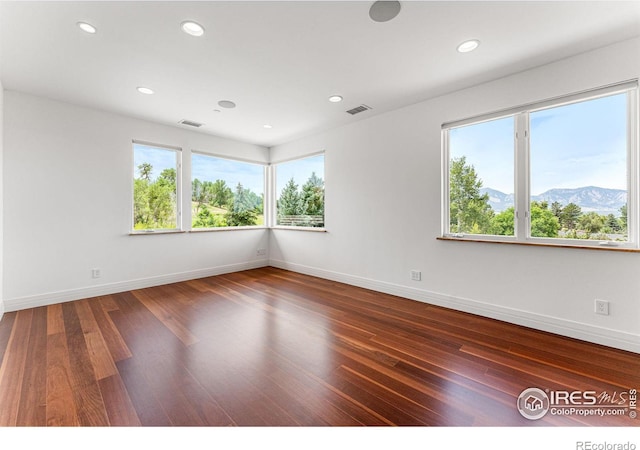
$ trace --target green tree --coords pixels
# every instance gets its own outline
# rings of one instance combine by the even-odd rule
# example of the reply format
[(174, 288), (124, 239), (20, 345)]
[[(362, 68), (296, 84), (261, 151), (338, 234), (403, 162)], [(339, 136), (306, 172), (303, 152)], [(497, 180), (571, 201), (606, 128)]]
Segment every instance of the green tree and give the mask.
[(225, 215), (225, 219), (228, 226), (251, 226), (257, 224), (257, 216), (254, 210), (245, 210), (236, 212), (230, 211)]
[(298, 187), (293, 178), (291, 178), (283, 189), (278, 200), (278, 216), (294, 216), (302, 214), (303, 210), (303, 207)]
[(621, 223), (617, 217), (613, 214), (608, 214), (606, 217), (606, 222), (605, 226), (608, 228), (611, 233), (617, 233), (621, 231), (622, 229)]
[(449, 196), (450, 202), (450, 231), (456, 233), (467, 233), (476, 234), (488, 232), (492, 222), (493, 211), (488, 202), (489, 198), (488, 194), (481, 194), (482, 181), (478, 176), (473, 165), (466, 164), (466, 156), (451, 159)]
[(177, 178), (176, 172), (176, 168), (167, 168), (162, 171), (157, 181), (162, 183), (166, 183), (167, 185), (171, 185), (175, 187)]
[(620, 213), (621, 214), (619, 219), (622, 233), (623, 232), (627, 232), (627, 205), (625, 204), (619, 209)]
[(143, 163), (138, 166), (138, 169), (140, 174), (139, 178), (148, 182), (150, 182), (151, 172), (152, 174), (153, 169), (152, 165), (148, 163)]
[(177, 223), (176, 218), (176, 192), (175, 185), (164, 179), (159, 178), (149, 186), (148, 198), (150, 213), (150, 219), (147, 228), (175, 228)]
[(149, 195), (149, 180), (142, 178), (134, 179), (134, 229), (142, 229), (149, 228), (145, 225), (150, 221)]
[(510, 207), (505, 210), (499, 213), (494, 216), (489, 230), (489, 234), (496, 235), (515, 236), (514, 207)]
[(232, 190), (227, 185), (225, 181), (218, 179), (214, 183), (208, 182), (208, 185), (206, 187), (206, 195), (208, 200), (213, 206), (224, 207), (228, 207), (232, 204), (234, 196)]
[(548, 209), (548, 202), (535, 202), (535, 201), (531, 203), (531, 236), (536, 237), (551, 237), (553, 238), (558, 237), (558, 232), (560, 228), (560, 223), (558, 219), (554, 214), (553, 211)]
[(243, 187), (241, 183), (237, 184), (231, 207), (225, 217), (228, 226), (249, 226), (257, 224), (257, 215), (255, 209), (251, 201), (251, 191)]
[(201, 209), (198, 213), (193, 225), (194, 228), (205, 228), (224, 227), (228, 225), (224, 217), (219, 214), (212, 213), (210, 209), (204, 204)]
[(200, 208), (204, 205), (205, 201), (203, 185), (201, 181), (197, 178), (192, 181), (192, 202), (196, 203), (195, 214), (198, 215), (200, 211)]
[(237, 183), (236, 189), (234, 193), (232, 205), (231, 210), (235, 212), (241, 212), (253, 209), (250, 198), (249, 191), (243, 187), (241, 183)]
[(562, 218), (562, 211), (563, 209), (562, 204), (556, 201), (551, 204), (551, 210), (554, 215), (554, 216), (558, 218), (559, 222), (561, 222)]
[(134, 229), (149, 229), (174, 228), (177, 226), (176, 169), (165, 169), (156, 180), (151, 180), (151, 175), (153, 171), (152, 165), (148, 163), (143, 163), (138, 166), (139, 173), (139, 177), (134, 180)]
[(581, 216), (578, 222), (578, 227), (586, 233), (588, 238), (593, 234), (601, 232), (605, 225), (606, 218), (600, 215), (595, 212), (590, 212)]
[(301, 199), (303, 214), (314, 216), (324, 216), (324, 183), (322, 179), (317, 176), (315, 172), (313, 172), (308, 180), (302, 187)]
[(573, 203), (569, 203), (568, 205), (563, 208), (561, 213), (560, 222), (562, 227), (568, 230), (575, 230), (579, 219), (582, 213), (581, 208), (577, 205)]

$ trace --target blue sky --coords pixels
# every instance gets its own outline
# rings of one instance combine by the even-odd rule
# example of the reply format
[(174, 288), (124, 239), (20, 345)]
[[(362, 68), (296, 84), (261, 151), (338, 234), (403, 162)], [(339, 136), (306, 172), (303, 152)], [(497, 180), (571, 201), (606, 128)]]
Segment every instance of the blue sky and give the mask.
[(167, 168), (176, 168), (176, 151), (167, 149), (158, 148), (135, 143), (134, 146), (134, 162), (135, 178), (139, 176), (138, 166), (144, 163), (150, 163), (153, 168), (151, 175), (152, 180), (158, 177), (163, 170)]
[[(215, 181), (221, 178), (233, 190), (240, 181), (244, 188), (248, 188), (258, 195), (262, 194), (264, 190), (264, 166), (260, 164), (255, 164), (210, 156), (196, 153), (192, 153), (192, 180), (197, 178), (201, 181)], [(306, 182), (313, 172), (324, 181), (324, 154), (278, 164), (276, 168), (276, 196), (278, 197), (289, 179), (293, 177), (296, 183), (300, 187)], [(134, 156), (135, 176), (140, 176), (137, 167), (144, 162), (150, 163), (154, 167), (150, 178), (155, 179), (165, 168), (176, 168), (176, 151), (143, 145), (135, 143), (134, 148)]]
[(453, 129), (449, 133), (451, 159), (466, 155), (466, 163), (474, 166), (477, 174), (483, 181), (483, 187), (489, 187), (507, 193), (514, 193), (514, 117), (508, 117)]
[(243, 187), (249, 189), (259, 195), (264, 193), (264, 165), (260, 164), (255, 164), (231, 160), (227, 159), (192, 153), (192, 180), (197, 178), (201, 181), (210, 181), (214, 182), (219, 179), (224, 180), (233, 191), (239, 182)]
[(299, 188), (307, 181), (313, 172), (324, 181), (324, 154), (314, 156), (278, 164), (276, 167), (276, 197), (279, 198), (282, 190), (292, 177)]
[[(538, 111), (530, 113), (530, 152), (531, 194), (536, 195), (553, 188), (575, 188), (589, 186), (627, 190), (626, 167), (627, 150), (626, 145), (626, 94), (618, 94), (593, 100)], [(466, 155), (467, 162), (473, 164), (484, 186), (508, 193), (514, 193), (513, 181), (514, 177), (513, 138), (514, 119), (510, 117), (450, 130), (450, 158)]]
[[(246, 188), (250, 189), (259, 196), (264, 190), (264, 166), (260, 164), (254, 164), (192, 153), (192, 179), (197, 178), (201, 181), (215, 181), (222, 178), (233, 191), (239, 182)], [(134, 164), (136, 169), (135, 176), (139, 175), (137, 167), (144, 162), (150, 163), (153, 167), (151, 178), (155, 179), (165, 168), (176, 168), (176, 152), (140, 144), (134, 144)]]

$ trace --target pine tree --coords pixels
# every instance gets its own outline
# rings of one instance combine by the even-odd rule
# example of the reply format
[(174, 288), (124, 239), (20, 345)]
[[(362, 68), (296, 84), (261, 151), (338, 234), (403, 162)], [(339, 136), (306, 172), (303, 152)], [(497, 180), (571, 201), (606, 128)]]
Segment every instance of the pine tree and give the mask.
[(581, 208), (577, 205), (573, 203), (570, 203), (562, 209), (561, 217), (561, 221), (562, 227), (568, 230), (572, 230), (576, 229), (577, 224), (582, 212)]
[(324, 183), (322, 179), (318, 177), (314, 171), (304, 185), (303, 184), (301, 197), (302, 211), (303, 214), (313, 216), (324, 216)]
[(303, 207), (300, 194), (298, 191), (298, 186), (292, 177), (283, 189), (278, 202), (278, 216), (294, 216), (302, 214), (303, 210)]
[(451, 159), (449, 184), (450, 214), (450, 231), (456, 233), (484, 234), (489, 231), (494, 214), (489, 202), (488, 194), (481, 194), (482, 181), (478, 176), (473, 165), (466, 164), (466, 156)]

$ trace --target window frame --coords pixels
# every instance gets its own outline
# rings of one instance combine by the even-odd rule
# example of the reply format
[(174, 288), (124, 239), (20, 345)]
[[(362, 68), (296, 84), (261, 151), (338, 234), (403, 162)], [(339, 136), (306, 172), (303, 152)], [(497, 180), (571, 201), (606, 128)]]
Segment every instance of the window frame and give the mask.
[[(178, 233), (184, 233), (182, 215), (182, 156), (183, 152), (181, 147), (155, 143), (147, 141), (137, 140), (132, 140), (131, 148), (132, 154), (131, 174), (130, 211), (130, 226), (129, 235), (136, 235), (161, 234)], [(137, 168), (135, 165), (135, 145), (139, 145), (157, 149), (171, 151), (175, 153), (176, 173), (176, 228), (135, 229), (135, 180)]]
[[(192, 150), (190, 159), (191, 177), (189, 184), (189, 199), (192, 199), (193, 193), (193, 154), (247, 164), (262, 166), (263, 170), (263, 225), (246, 225), (219, 227), (210, 227), (194, 228), (192, 213), (190, 216), (189, 231), (197, 233), (204, 232), (209, 232), (252, 229), (263, 229), (268, 228), (269, 213), (268, 210), (268, 171), (269, 163), (246, 159), (230, 157), (226, 155), (215, 154), (197, 150)], [(230, 185), (229, 187), (233, 189)]]
[[(276, 161), (269, 164), (269, 180), (268, 184), (269, 200), (269, 228), (283, 230), (291, 230), (317, 232), (327, 232), (326, 217), (326, 154), (325, 150), (318, 151)], [(277, 224), (278, 214), (277, 202), (278, 198), (277, 185), (277, 166), (283, 164), (315, 157), (323, 155), (323, 182), (325, 187), (324, 204), (325, 208), (323, 214), (323, 221), (324, 225), (322, 227), (302, 226), (295, 226), (281, 225)]]
[[(441, 129), (442, 167), (441, 212), (441, 232), (440, 239), (444, 239), (551, 246), (627, 250), (640, 250), (639, 218), (640, 200), (638, 192), (640, 173), (638, 109), (639, 96), (638, 80), (636, 79), (529, 104), (442, 124)], [(627, 178), (627, 242), (607, 241), (580, 239), (531, 237), (530, 186), (530, 114), (538, 111), (597, 99), (623, 93), (627, 94), (627, 158), (626, 162)], [(449, 199), (450, 151), (449, 130), (456, 128), (477, 124), (510, 116), (514, 117), (514, 236), (450, 233)]]

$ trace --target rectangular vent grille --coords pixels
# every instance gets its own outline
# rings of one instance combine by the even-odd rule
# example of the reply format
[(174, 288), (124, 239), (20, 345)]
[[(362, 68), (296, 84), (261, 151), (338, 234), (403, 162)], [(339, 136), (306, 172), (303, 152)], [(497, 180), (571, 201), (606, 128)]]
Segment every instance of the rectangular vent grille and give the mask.
[(372, 108), (368, 106), (363, 104), (364, 105), (361, 105), (352, 109), (345, 111), (348, 113), (352, 115), (353, 115), (372, 109)]
[(179, 122), (181, 124), (198, 128), (202, 126), (203, 124), (188, 120), (183, 120)]

